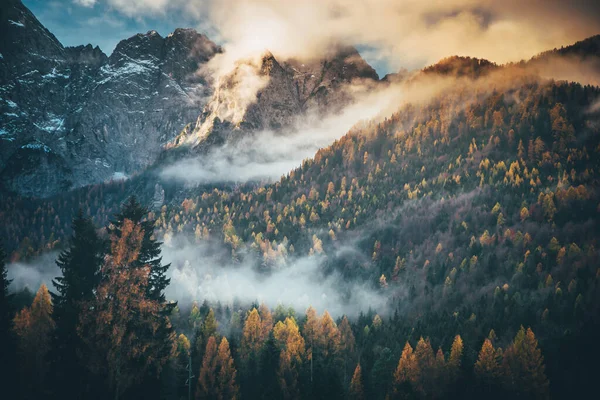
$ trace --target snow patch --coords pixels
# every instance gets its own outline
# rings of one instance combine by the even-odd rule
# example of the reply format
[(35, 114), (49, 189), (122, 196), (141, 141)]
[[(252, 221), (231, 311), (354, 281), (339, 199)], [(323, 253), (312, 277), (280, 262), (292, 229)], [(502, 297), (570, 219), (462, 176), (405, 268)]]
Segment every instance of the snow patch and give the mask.
[(25, 25), (23, 23), (14, 21), (12, 20), (8, 20), (10, 24), (20, 27), (23, 27), (24, 29)]
[(123, 172), (115, 172), (112, 176), (110, 180), (115, 181), (123, 181), (129, 179), (129, 177)]
[(36, 142), (38, 143), (31, 143), (21, 146), (22, 149), (26, 149), (41, 150), (45, 152), (46, 153), (50, 153), (51, 151), (51, 149), (49, 147), (42, 143)]
[(35, 123), (34, 124), (37, 128), (46, 132), (50, 133), (54, 133), (64, 131), (65, 127), (64, 126), (65, 119), (61, 118), (51, 115), (51, 118), (42, 125)]
[(69, 75), (61, 74), (56, 71), (56, 68), (53, 68), (51, 72), (47, 74), (42, 76), (43, 79), (45, 79), (62, 78), (69, 79), (70, 77)]

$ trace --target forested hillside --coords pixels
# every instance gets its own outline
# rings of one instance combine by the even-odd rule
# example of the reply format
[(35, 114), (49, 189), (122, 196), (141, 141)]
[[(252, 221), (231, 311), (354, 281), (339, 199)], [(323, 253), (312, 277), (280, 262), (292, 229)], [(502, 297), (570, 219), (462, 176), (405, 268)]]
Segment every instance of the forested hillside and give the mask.
[[(258, 398), (399, 398), (487, 397), (552, 398), (583, 395), (593, 388), (593, 366), (600, 352), (596, 340), (600, 302), (598, 256), (598, 171), (600, 167), (600, 88), (545, 80), (471, 59), (458, 59), (461, 73), (451, 74), (453, 81), (429, 100), (410, 100), (388, 119), (361, 123), (340, 139), (273, 184), (214, 188), (173, 189), (167, 195), (173, 202), (155, 210), (122, 211), (117, 226), (109, 224), (127, 196), (148, 183), (148, 176), (135, 177), (131, 181), (89, 187), (41, 202), (9, 197), (1, 202), (4, 236), (13, 261), (26, 259), (46, 248), (64, 249), (77, 208), (93, 218), (102, 239), (113, 242), (110, 259), (120, 262), (97, 262), (102, 270), (134, 264), (141, 268), (160, 254), (157, 244), (145, 253), (134, 243), (160, 240), (169, 248), (178, 238), (225, 247), (222, 265), (249, 264), (267, 276), (306, 256), (318, 262), (323, 275), (338, 273), (347, 281), (364, 281), (389, 301), (386, 309), (361, 313), (359, 317), (316, 317), (310, 308), (305, 316), (283, 306), (271, 313), (264, 305), (258, 313), (251, 304), (181, 304), (170, 312), (166, 340), (177, 338), (177, 352), (153, 358), (148, 370), (165, 366), (160, 379), (168, 379), (169, 398), (186, 397), (187, 355), (191, 349), (196, 398)], [(153, 387), (138, 376), (119, 389), (115, 371), (91, 369), (94, 376), (108, 379), (110, 389), (135, 399), (135, 392)], [(407, 94), (428, 85), (431, 75), (448, 74), (450, 59), (407, 84)], [(153, 288), (156, 283), (132, 272), (129, 277), (112, 281), (117, 299), (122, 284)], [(150, 297), (146, 312), (160, 316), (170, 307), (163, 296)], [(42, 288), (29, 312), (47, 319), (51, 310), (35, 311), (45, 296)], [(87, 317), (80, 317), (78, 332), (90, 343), (97, 337), (82, 331)], [(139, 329), (159, 329), (160, 324), (142, 325)], [(112, 306), (106, 305), (106, 318), (111, 318)], [(116, 246), (125, 233), (133, 236)], [(160, 276), (160, 260), (152, 266)], [(29, 337), (17, 329), (19, 341)], [(50, 368), (39, 359), (36, 368)]]

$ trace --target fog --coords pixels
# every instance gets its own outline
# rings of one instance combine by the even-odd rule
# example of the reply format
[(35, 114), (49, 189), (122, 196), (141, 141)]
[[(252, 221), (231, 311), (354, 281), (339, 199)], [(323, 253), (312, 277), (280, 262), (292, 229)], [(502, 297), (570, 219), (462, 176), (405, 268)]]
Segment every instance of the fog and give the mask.
[(172, 245), (163, 247), (164, 261), (173, 263), (169, 273), (171, 282), (166, 292), (167, 298), (179, 301), (182, 304), (189, 304), (193, 301), (201, 302), (205, 300), (231, 306), (235, 300), (248, 305), (253, 302), (264, 303), (273, 309), (279, 304), (293, 308), (299, 313), (303, 313), (310, 306), (321, 312), (326, 310), (336, 317), (344, 315), (357, 316), (360, 311), (367, 311), (371, 308), (382, 314), (388, 313), (388, 305), (385, 295), (368, 282), (346, 281), (336, 272), (325, 276), (322, 267), (325, 256), (308, 256), (295, 259), (291, 258), (285, 265), (280, 265), (266, 273), (257, 271), (253, 262), (249, 260), (223, 263), (223, 250), (217, 242), (190, 243), (184, 236), (173, 238)]
[(441, 78), (432, 78), (418, 85), (403, 85), (399, 83), (387, 85), (382, 84), (375, 87), (361, 83), (352, 84), (347, 89), (354, 97), (354, 102), (346, 107), (339, 113), (324, 117), (311, 114), (301, 116), (293, 126), (281, 132), (265, 131), (252, 133), (227, 142), (224, 146), (212, 149), (206, 154), (181, 160), (164, 168), (159, 175), (165, 180), (176, 180), (190, 185), (223, 182), (272, 181), (278, 179), (300, 165), (306, 158), (312, 158), (319, 149), (327, 147), (350, 131), (357, 124), (367, 121), (380, 120), (390, 115), (406, 102), (420, 103), (452, 85), (454, 80)]
[(22, 262), (8, 263), (7, 270), (8, 279), (12, 280), (10, 290), (14, 292), (20, 291), (26, 288), (35, 293), (43, 282), (51, 290), (53, 290), (52, 279), (61, 275), (60, 269), (56, 266), (55, 261), (58, 255), (58, 252), (49, 252), (27, 262)]

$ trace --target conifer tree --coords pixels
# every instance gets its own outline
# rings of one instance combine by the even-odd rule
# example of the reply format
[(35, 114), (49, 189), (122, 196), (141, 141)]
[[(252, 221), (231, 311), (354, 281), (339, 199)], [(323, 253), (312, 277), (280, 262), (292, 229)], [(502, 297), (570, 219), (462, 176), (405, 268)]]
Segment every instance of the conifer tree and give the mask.
[(354, 352), (355, 348), (355, 338), (350, 325), (348, 319), (345, 315), (339, 325), (340, 337), (340, 351), (342, 352), (344, 361), (344, 375), (343, 380), (345, 386), (347, 383), (347, 373), (349, 362)]
[(263, 302), (259, 308), (259, 312), (261, 320), (261, 340), (263, 343), (267, 340), (270, 333), (273, 328), (273, 319), (272, 314), (267, 306)]
[(463, 343), (462, 339), (460, 335), (456, 335), (451, 347), (451, 351), (448, 360), (448, 371), (450, 383), (455, 383), (458, 378), (460, 374), (463, 352)]
[(353, 400), (364, 400), (364, 392), (362, 380), (362, 373), (360, 364), (357, 365), (354, 371), (350, 385), (349, 398)]
[(48, 369), (46, 357), (50, 349), (55, 324), (52, 318), (53, 308), (50, 295), (46, 285), (42, 284), (38, 290), (31, 306), (23, 309), (14, 317), (14, 328), (18, 341), (18, 352), (20, 357), (22, 388), (25, 393), (30, 393), (31, 397), (38, 394), (45, 388)]
[(500, 377), (501, 372), (499, 363), (498, 362), (496, 350), (494, 348), (490, 339), (486, 338), (479, 353), (474, 369), (477, 378), (486, 384), (490, 384)]
[[(14, 361), (14, 338), (11, 331), (12, 329), (13, 310), (12, 301), (13, 295), (9, 293), (8, 288), (11, 282), (8, 278), (6, 266), (4, 249), (0, 245), (0, 353), (5, 361), (5, 365), (13, 365)], [(0, 374), (0, 383), (1, 387), (7, 387), (7, 385), (14, 384), (13, 377), (14, 368), (9, 368), (6, 373)]]
[(252, 357), (256, 357), (260, 350), (262, 344), (263, 328), (261, 318), (257, 309), (255, 307), (249, 312), (244, 325), (241, 346), (242, 359), (246, 362)]
[(229, 343), (224, 336), (219, 346), (216, 364), (218, 373), (217, 380), (218, 380), (217, 397), (220, 400), (236, 400), (238, 397), (239, 389), (236, 382), (236, 378), (237, 372), (235, 368), (233, 359), (230, 352)]
[(213, 399), (217, 399), (217, 348), (216, 341), (214, 336), (210, 336), (208, 339), (202, 362), (202, 366), (198, 376), (198, 382), (196, 394), (196, 400)]
[(418, 382), (416, 389), (427, 397), (431, 397), (431, 392), (434, 392), (434, 386), (438, 384), (434, 379), (435, 375), (434, 370), (435, 360), (435, 356), (431, 345), (429, 339), (425, 340), (422, 336), (418, 342), (416, 347), (414, 353), (420, 372)]
[(143, 235), (138, 257), (135, 261), (132, 266), (142, 267), (148, 265), (150, 268), (149, 282), (147, 286), (147, 295), (150, 299), (159, 301), (162, 305), (166, 302), (164, 292), (170, 281), (165, 275), (171, 264), (162, 265), (161, 248), (162, 243), (157, 241), (154, 237), (154, 222), (148, 218), (149, 210), (138, 202), (135, 196), (131, 196), (122, 207), (121, 211), (117, 214), (107, 230), (110, 235), (120, 236), (123, 226), (125, 220), (130, 220), (135, 224), (139, 224)]
[(408, 341), (407, 341), (402, 352), (398, 365), (394, 374), (393, 395), (395, 399), (411, 398), (415, 392), (416, 386), (420, 377), (420, 372), (418, 363), (412, 347)]
[(13, 295), (10, 294), (8, 288), (12, 280), (8, 279), (6, 266), (4, 249), (0, 246), (0, 346), (8, 348), (11, 341), (11, 323), (13, 312), (11, 302)]
[[(163, 366), (171, 357), (175, 349), (174, 334), (168, 319), (163, 313), (163, 304), (159, 301), (147, 298), (147, 288), (149, 284), (150, 267), (139, 266), (138, 259), (144, 235), (141, 225), (125, 218), (119, 234), (113, 233), (111, 239), (111, 254), (107, 257), (102, 269), (103, 280), (96, 291), (94, 298), (85, 305), (78, 329), (80, 335), (90, 350), (88, 363), (93, 372), (107, 373), (108, 379), (107, 383), (116, 400), (133, 385), (139, 383), (148, 376), (158, 376)], [(167, 337), (162, 335), (168, 331)]]
[(549, 382), (545, 374), (545, 370), (544, 359), (538, 346), (538, 342), (533, 332), (529, 327), (526, 331), (522, 325), (511, 345), (504, 354), (503, 366), (505, 370), (510, 388), (517, 393), (522, 393), (531, 398), (544, 399), (549, 398)]
[(56, 394), (62, 397), (82, 397), (83, 383), (90, 380), (85, 377), (86, 368), (78, 358), (78, 354), (85, 354), (85, 348), (77, 333), (77, 328), (83, 302), (90, 301), (96, 288), (100, 281), (100, 269), (102, 264), (104, 245), (98, 236), (91, 219), (84, 217), (80, 209), (72, 224), (73, 232), (69, 242), (69, 247), (60, 254), (56, 262), (63, 275), (52, 280), (57, 292), (51, 294), (54, 307), (53, 316), (56, 326), (56, 330), (52, 346), (53, 378)]
[(299, 371), (305, 352), (305, 342), (294, 319), (288, 316), (284, 322), (278, 322), (274, 328), (273, 333), (276, 345), (280, 350), (279, 368), (277, 373), (283, 398), (288, 399), (296, 399), (300, 396), (298, 382)]

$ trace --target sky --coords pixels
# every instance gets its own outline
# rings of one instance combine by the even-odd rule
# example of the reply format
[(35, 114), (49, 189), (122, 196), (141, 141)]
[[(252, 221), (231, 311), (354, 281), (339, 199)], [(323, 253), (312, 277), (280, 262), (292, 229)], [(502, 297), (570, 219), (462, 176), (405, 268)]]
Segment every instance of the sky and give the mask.
[(38, 18), (64, 45), (94, 44), (110, 55), (118, 41), (140, 32), (155, 30), (164, 36), (178, 27), (192, 27), (208, 35), (211, 39), (240, 57), (268, 49), (277, 55), (304, 56), (322, 51), (335, 42), (356, 45), (366, 60), (377, 69), (380, 76), (404, 68), (413, 69), (434, 63), (445, 56), (456, 55), (476, 56), (500, 63), (528, 58), (542, 51), (569, 44), (600, 33), (600, 1), (593, 0), (295, 0), (23, 0)]

